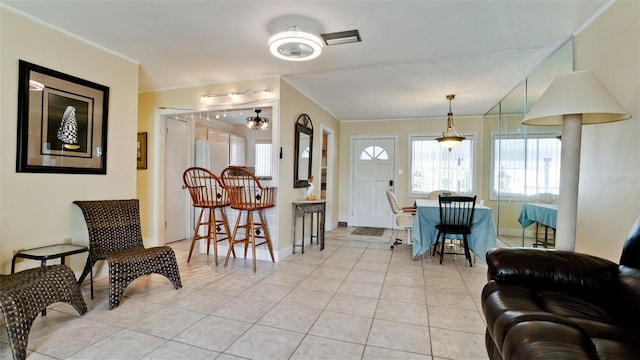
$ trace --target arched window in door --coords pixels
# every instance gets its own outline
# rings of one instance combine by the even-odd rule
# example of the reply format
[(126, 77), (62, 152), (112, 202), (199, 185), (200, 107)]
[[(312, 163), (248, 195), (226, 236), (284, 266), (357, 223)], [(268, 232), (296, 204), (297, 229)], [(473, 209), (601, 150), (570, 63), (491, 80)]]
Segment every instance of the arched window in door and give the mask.
[(362, 151), (360, 155), (360, 160), (374, 160), (372, 159), (381, 160), (388, 160), (389, 158), (387, 151), (382, 148), (383, 147), (377, 146), (369, 146)]

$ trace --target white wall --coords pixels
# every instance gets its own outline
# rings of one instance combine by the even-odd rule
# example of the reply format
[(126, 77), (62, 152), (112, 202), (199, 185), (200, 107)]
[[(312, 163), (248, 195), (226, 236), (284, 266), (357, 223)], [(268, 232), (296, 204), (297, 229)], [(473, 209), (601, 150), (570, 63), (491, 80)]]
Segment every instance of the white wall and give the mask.
[(576, 70), (591, 70), (631, 114), (633, 118), (621, 122), (584, 126), (582, 134), (581, 163), (579, 187), (576, 251), (598, 255), (618, 262), (626, 235), (640, 213), (640, 101), (640, 1), (616, 1), (591, 24), (576, 36), (575, 47)]
[[(71, 236), (74, 243), (88, 244), (87, 230), (80, 211), (72, 204), (73, 200), (128, 198), (136, 197), (136, 155), (138, 65), (51, 28), (44, 26), (0, 6), (0, 71), (2, 80), (0, 84), (0, 143), (2, 150), (0, 154), (0, 272), (9, 273), (10, 261), (14, 250), (59, 243)], [(108, 123), (107, 175), (90, 175), (23, 173), (16, 173), (17, 98), (18, 90), (18, 63), (19, 59), (110, 87)], [(82, 270), (86, 257), (76, 254), (67, 259), (67, 263), (78, 273)], [(26, 260), (18, 265), (18, 269), (39, 266), (36, 261)]]

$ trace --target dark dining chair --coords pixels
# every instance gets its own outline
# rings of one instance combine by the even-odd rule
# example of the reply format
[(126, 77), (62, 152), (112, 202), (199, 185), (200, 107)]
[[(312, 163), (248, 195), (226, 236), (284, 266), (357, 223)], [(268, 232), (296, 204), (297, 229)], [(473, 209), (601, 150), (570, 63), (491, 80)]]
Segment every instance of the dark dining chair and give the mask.
[[(230, 198), (219, 177), (208, 170), (204, 168), (196, 167), (191, 167), (184, 171), (183, 176), (183, 181), (191, 196), (193, 207), (199, 209), (199, 213), (194, 230), (191, 243), (187, 262), (190, 261), (196, 240), (206, 240), (207, 244), (206, 253), (209, 254), (211, 242), (213, 242), (215, 265), (218, 266), (218, 250), (217, 243), (223, 241), (230, 239), (231, 235), (228, 224), (225, 209), (230, 206)], [(204, 233), (200, 232), (201, 227), (205, 229)], [(236, 253), (232, 250), (234, 257)]]
[(165, 276), (172, 284), (177, 289), (182, 287), (180, 275), (175, 254), (170, 246), (144, 247), (141, 231), (139, 204), (137, 198), (129, 200), (112, 200), (78, 201), (72, 202), (81, 208), (87, 225), (89, 237), (89, 254), (88, 262), (79, 281), (83, 280), (92, 267), (97, 261), (104, 260), (108, 261), (109, 275), (109, 308), (112, 309), (118, 306), (126, 288), (131, 282), (141, 276), (155, 273)]
[[(432, 256), (439, 252), (440, 258), (440, 264), (442, 264), (444, 254), (460, 254), (453, 251), (445, 252), (445, 240), (448, 235), (457, 235), (462, 236), (462, 241), (464, 249), (464, 254), (470, 266), (473, 266), (467, 237), (471, 232), (471, 227), (476, 205), (476, 196), (471, 197), (461, 196), (445, 196), (439, 195), (439, 205), (440, 221), (436, 226), (437, 231), (436, 240), (433, 251)], [(440, 250), (437, 249), (440, 244)]]

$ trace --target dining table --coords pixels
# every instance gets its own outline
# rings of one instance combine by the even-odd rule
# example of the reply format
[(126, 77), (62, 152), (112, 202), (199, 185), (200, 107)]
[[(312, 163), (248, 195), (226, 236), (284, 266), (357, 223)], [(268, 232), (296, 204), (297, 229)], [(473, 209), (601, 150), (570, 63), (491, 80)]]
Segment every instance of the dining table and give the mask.
[(521, 210), (518, 220), (518, 222), (525, 228), (536, 222), (548, 227), (555, 229), (557, 226), (557, 212), (558, 208), (557, 204), (535, 203), (524, 203)]
[[(414, 223), (412, 230), (413, 244), (413, 256), (418, 257), (428, 252), (431, 247), (436, 243), (437, 237), (437, 231), (436, 226), (440, 221), (439, 204), (438, 200), (417, 199), (415, 202), (416, 208), (416, 213)], [(496, 246), (496, 229), (492, 209), (482, 204), (476, 204), (471, 226), (471, 232), (467, 237), (470, 250), (484, 261), (485, 254), (491, 249)]]
[[(517, 221), (525, 228), (535, 223), (536, 224), (534, 248), (540, 245), (546, 247), (555, 245), (555, 230), (557, 226), (557, 212), (558, 208), (557, 204), (547, 203), (524, 203)], [(544, 239), (539, 239), (538, 224), (544, 225)], [(553, 240), (550, 241), (548, 233), (549, 227), (553, 232)]]

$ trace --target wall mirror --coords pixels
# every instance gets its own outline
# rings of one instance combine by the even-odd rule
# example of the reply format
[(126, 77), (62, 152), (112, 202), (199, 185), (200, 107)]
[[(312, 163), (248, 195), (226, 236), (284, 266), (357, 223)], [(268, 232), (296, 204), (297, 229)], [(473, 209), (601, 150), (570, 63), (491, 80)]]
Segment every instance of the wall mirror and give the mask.
[(311, 176), (312, 171), (312, 157), (313, 135), (313, 125), (310, 117), (306, 114), (301, 114), (298, 118), (295, 125), (295, 148), (294, 171), (294, 188), (303, 188), (308, 186), (308, 180)]

